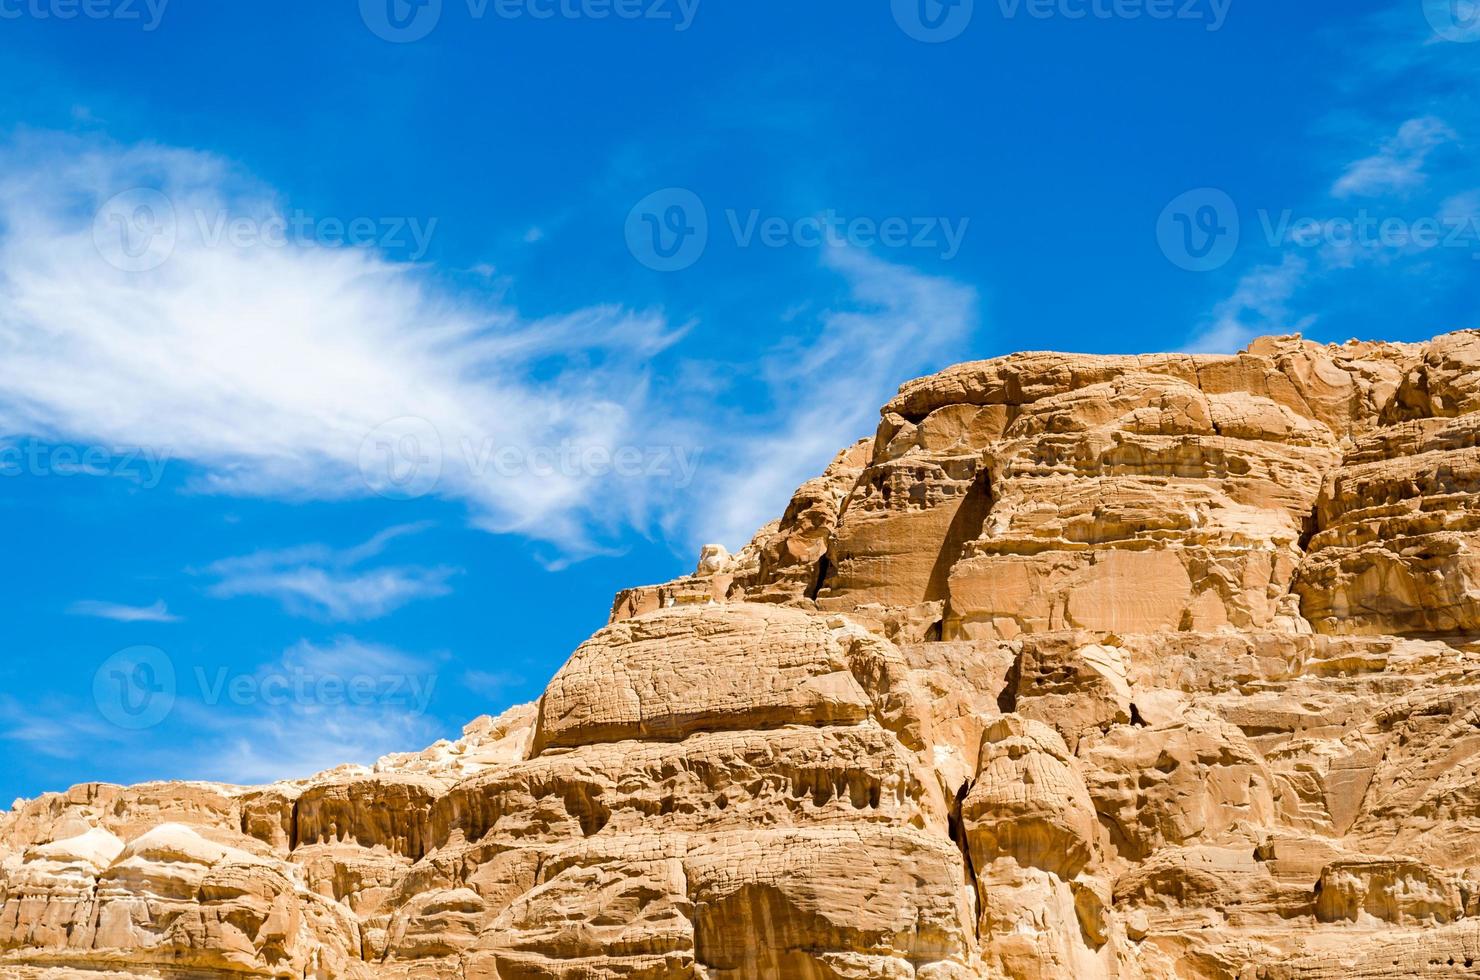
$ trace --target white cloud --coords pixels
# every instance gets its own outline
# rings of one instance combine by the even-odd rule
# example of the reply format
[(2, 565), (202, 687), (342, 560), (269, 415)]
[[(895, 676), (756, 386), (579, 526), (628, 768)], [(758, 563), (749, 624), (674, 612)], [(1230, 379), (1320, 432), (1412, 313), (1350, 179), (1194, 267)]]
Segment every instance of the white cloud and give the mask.
[[(218, 233), (222, 216), (243, 217), (260, 229), (287, 211), (275, 196), (213, 155), (152, 145), (123, 147), (92, 140), (49, 138), (20, 142), (0, 152), (0, 390), (0, 430), (45, 439), (147, 447), (187, 466), (191, 491), (296, 498), (431, 494), (466, 504), (472, 525), (556, 544), (555, 564), (605, 550), (630, 529), (744, 538), (783, 507), (790, 491), (851, 440), (873, 431), (876, 405), (903, 380), (958, 359), (976, 313), (974, 291), (856, 251), (830, 251), (823, 264), (851, 285), (849, 302), (819, 315), (820, 332), (767, 360), (760, 397), (772, 395), (772, 411), (726, 416), (684, 379), (703, 372), (694, 362), (678, 361), (658, 398), (649, 364), (689, 330), (658, 313), (604, 304), (532, 320), (505, 306), (487, 278), (455, 286), (424, 267), (391, 262), (375, 249), (234, 240)], [(217, 595), (266, 594), (334, 618), (366, 618), (445, 587), (445, 575), (399, 568), (367, 571), (309, 556), (276, 555), (222, 569)], [(633, 449), (657, 466), (615, 477), (610, 466), (563, 463)], [(161, 189), (168, 202), (151, 210), (104, 204), (134, 186)], [(173, 217), (173, 234), (146, 236), (156, 212)], [(168, 259), (146, 271), (124, 271), (131, 257), (155, 258)], [(708, 495), (687, 482), (700, 453)]]
[(215, 562), (204, 571), (221, 579), (209, 588), (210, 595), (220, 598), (259, 596), (278, 600), (289, 612), (343, 622), (377, 619), (416, 599), (440, 597), (450, 593), (449, 580), (458, 570), (449, 567), (389, 566), (362, 568), (363, 563), (380, 555), (391, 540), (426, 529), (424, 524), (393, 527), (354, 547), (338, 551), (320, 543), (283, 550), (268, 550)]
[(94, 600), (81, 600), (71, 604), (67, 611), (72, 615), (100, 618), (126, 623), (143, 622), (166, 623), (179, 622), (179, 617), (170, 613), (165, 602), (159, 600), (147, 606), (134, 606), (118, 603)]
[(39, 704), (29, 699), (22, 701), (8, 695), (0, 695), (0, 739), (21, 743), (31, 752), (48, 758), (75, 759), (94, 754), (102, 744), (125, 741), (127, 732), (108, 723), (94, 710), (79, 709), (53, 698)]
[[(388, 712), (325, 710), (288, 715), (274, 714), (254, 718), (249, 725), (238, 726), (233, 734), (211, 743), (210, 754), (195, 763), (191, 778), (226, 781), (237, 784), (265, 784), (279, 780), (303, 778), (347, 764), (371, 765), (384, 754), (419, 750), (447, 734), (444, 727), (429, 719)], [(250, 737), (240, 734), (250, 729)]]
[(314, 676), (350, 676), (359, 674), (376, 675), (427, 673), (434, 667), (431, 660), (390, 647), (363, 642), (348, 636), (338, 636), (325, 645), (302, 641), (288, 648), (276, 664), (259, 669), (259, 674), (281, 669), (305, 673)]
[(1397, 134), (1383, 143), (1378, 153), (1351, 163), (1333, 185), (1331, 193), (1338, 198), (1409, 192), (1422, 186), (1427, 178), (1422, 168), (1433, 149), (1456, 139), (1456, 134), (1444, 122), (1433, 116), (1424, 116), (1407, 120), (1400, 126)]
[[(443, 465), (427, 492), (465, 502), (478, 525), (583, 548), (590, 528), (651, 509), (647, 488), (634, 480), (614, 489), (597, 474), (559, 471), (508, 476), (470, 466), (466, 447), (617, 447), (632, 442), (638, 419), (657, 414), (647, 402), (645, 359), (678, 339), (661, 314), (604, 305), (531, 321), (491, 299), (443, 286), (427, 269), (388, 261), (377, 250), (280, 241), (274, 219), (287, 213), (270, 193), (209, 154), (150, 145), (122, 147), (90, 140), (33, 137), (0, 152), (0, 409), (0, 431), (159, 449), (202, 470), (194, 488), (228, 493), (325, 498), (368, 495), (379, 476), (362, 472), (368, 441), (388, 419), (423, 419)], [(219, 231), (223, 216), (242, 218), (252, 233), (237, 241)], [(167, 198), (137, 194), (105, 207), (114, 195), (137, 187), (158, 188)], [(128, 272), (111, 264), (147, 263), (168, 256), (157, 268)]]
[(444, 723), (432, 709), (446, 660), (416, 655), (343, 635), (321, 645), (302, 640), (285, 650), (277, 659), (241, 670), (224, 665), (196, 666), (175, 659), (175, 695), (162, 729), (128, 730), (108, 723), (93, 705), (54, 699), (39, 706), (0, 694), (0, 740), (22, 744), (29, 751), (48, 758), (77, 759), (104, 746), (125, 756), (127, 779), (206, 779), (248, 784), (303, 777), (348, 763), (370, 764), (387, 753), (418, 749), (457, 729)]
[[(1473, 228), (1480, 225), (1480, 190), (1470, 190), (1447, 197), (1440, 205), (1439, 214), (1441, 220), (1449, 227), (1458, 226)], [(1473, 242), (1476, 237), (1472, 234), (1469, 240)]]
[(837, 451), (876, 431), (879, 408), (904, 381), (958, 361), (978, 316), (976, 290), (946, 278), (924, 274), (855, 249), (831, 248), (822, 253), (825, 266), (844, 277), (850, 288), (848, 306), (822, 312), (817, 335), (794, 347), (777, 351), (767, 362), (765, 373), (781, 416), (765, 434), (737, 445), (733, 464), (722, 468), (723, 485), (710, 487), (703, 493), (705, 517), (698, 527), (700, 537), (734, 548), (744, 544), (758, 527), (781, 514), (797, 485), (819, 474)]
[[(264, 782), (305, 776), (348, 763), (369, 764), (388, 752), (416, 750), (441, 736), (443, 725), (430, 709), (441, 675), (441, 662), (343, 635), (323, 645), (302, 640), (286, 650), (278, 660), (260, 665), (245, 676), (222, 669), (188, 681), (188, 695), (174, 709), (201, 739), (196, 778), (227, 779), (236, 782)], [(250, 678), (251, 684), (236, 680), (236, 695), (231, 685), (238, 676)]]
[[(1470, 136), (1480, 118), (1471, 105), (1454, 95), (1472, 90), (1480, 74), (1471, 46), (1442, 41), (1408, 5), (1396, 4), (1352, 23), (1342, 42), (1355, 71), (1338, 80), (1351, 102), (1327, 118), (1322, 146), (1332, 133), (1354, 135), (1374, 145), (1377, 151), (1356, 161), (1334, 165), (1335, 178), (1306, 209), (1302, 234), (1268, 234), (1272, 255), (1246, 274), (1231, 295), (1216, 304), (1188, 350), (1229, 352), (1241, 348), (1259, 334), (1307, 330), (1317, 317), (1293, 312), (1290, 301), (1301, 291), (1308, 305), (1348, 302), (1352, 287), (1369, 296), (1394, 287), (1409, 296), (1414, 274), (1421, 272), (1426, 289), (1438, 290), (1447, 279), (1467, 285), (1471, 280), (1473, 243), (1480, 234), (1475, 187), (1480, 172), (1455, 154), (1440, 162), (1435, 153)], [(1379, 110), (1387, 120), (1405, 120), (1394, 129), (1385, 122), (1383, 138), (1373, 138), (1371, 115)], [(1444, 105), (1445, 120), (1431, 114), (1435, 105)], [(1286, 210), (1280, 220), (1301, 216)]]
[(1261, 335), (1301, 332), (1312, 326), (1313, 318), (1307, 317), (1292, 321), (1288, 302), (1299, 288), (1308, 268), (1306, 261), (1295, 254), (1286, 254), (1278, 265), (1259, 266), (1242, 277), (1231, 295), (1216, 305), (1210, 321), (1184, 349), (1192, 353), (1233, 353), (1243, 348), (1252, 340)]

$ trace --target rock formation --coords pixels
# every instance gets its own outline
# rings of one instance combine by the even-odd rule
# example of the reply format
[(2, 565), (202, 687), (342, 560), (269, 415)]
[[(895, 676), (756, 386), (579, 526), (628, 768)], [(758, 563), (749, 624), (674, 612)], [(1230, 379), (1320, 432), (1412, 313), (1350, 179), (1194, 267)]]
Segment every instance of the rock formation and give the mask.
[(1455, 977), (1480, 974), (1480, 336), (1465, 332), (1418, 344), (1317, 345), (1294, 337), (1260, 339), (1239, 355), (1077, 356), (1034, 352), (958, 366), (907, 384), (883, 410), (877, 435), (844, 451), (739, 553), (706, 547), (694, 575), (618, 595), (608, 625), (576, 650), (537, 703), (472, 723), (458, 742), (274, 786), (88, 784), (20, 803), (0, 818), (0, 976), (326, 977), (464, 980), (740, 978), (1239, 978)]

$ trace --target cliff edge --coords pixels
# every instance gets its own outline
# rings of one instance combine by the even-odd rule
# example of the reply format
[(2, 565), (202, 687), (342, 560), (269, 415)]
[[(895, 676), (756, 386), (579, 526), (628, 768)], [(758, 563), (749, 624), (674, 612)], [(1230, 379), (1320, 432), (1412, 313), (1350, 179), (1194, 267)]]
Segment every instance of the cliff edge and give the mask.
[(617, 595), (609, 624), (576, 649), (537, 703), (473, 722), (458, 741), (273, 786), (85, 784), (0, 813), (0, 977), (436, 978), (443, 980), (739, 978), (1304, 978), (1480, 976), (1480, 331), (1410, 344), (1260, 339), (1239, 355), (1082, 356), (1034, 352), (956, 366), (905, 385), (883, 410), (877, 435), (844, 451), (738, 554), (707, 547), (694, 574)]

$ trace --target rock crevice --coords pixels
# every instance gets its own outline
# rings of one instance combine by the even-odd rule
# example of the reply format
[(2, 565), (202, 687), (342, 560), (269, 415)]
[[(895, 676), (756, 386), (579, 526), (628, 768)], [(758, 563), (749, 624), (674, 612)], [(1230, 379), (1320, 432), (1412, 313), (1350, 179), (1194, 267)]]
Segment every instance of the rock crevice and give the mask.
[(1462, 331), (1423, 343), (1318, 345), (1296, 337), (1262, 338), (1237, 355), (1080, 356), (1037, 352), (960, 365), (906, 384), (882, 410), (876, 435), (844, 450), (738, 553), (707, 546), (693, 574), (620, 593), (607, 626), (577, 648), (537, 702), (472, 722), (457, 741), (263, 788), (191, 783), (81, 786), (18, 804), (0, 817), (0, 977), (324, 977), (461, 980), (1149, 978), (1455, 977), (1480, 957), (1480, 333)]

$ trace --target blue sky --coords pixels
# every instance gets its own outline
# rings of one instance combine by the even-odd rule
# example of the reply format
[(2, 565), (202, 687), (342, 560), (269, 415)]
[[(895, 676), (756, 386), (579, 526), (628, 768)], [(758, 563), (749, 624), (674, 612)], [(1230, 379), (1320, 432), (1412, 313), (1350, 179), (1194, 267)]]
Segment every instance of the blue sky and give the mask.
[(0, 794), (6, 801), (90, 779), (133, 781), (165, 776), (262, 781), (426, 745), (478, 715), (534, 698), (575, 645), (601, 625), (615, 590), (688, 571), (705, 540), (737, 547), (844, 444), (873, 431), (877, 407), (900, 382), (954, 362), (1022, 349), (1232, 351), (1260, 332), (1411, 339), (1477, 324), (1479, 9), (1472, 0), (1357, 0), (1334, 8), (1249, 0), (995, 0), (720, 4), (717, 0), (348, 0), (227, 4), (180, 0), (0, 0), (0, 510), (7, 531), (5, 656), (0, 663)]

